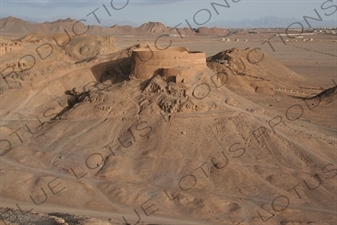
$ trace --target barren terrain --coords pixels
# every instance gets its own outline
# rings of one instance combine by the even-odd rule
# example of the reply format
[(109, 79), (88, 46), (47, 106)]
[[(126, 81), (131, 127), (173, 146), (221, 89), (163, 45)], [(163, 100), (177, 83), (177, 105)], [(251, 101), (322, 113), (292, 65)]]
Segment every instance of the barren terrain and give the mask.
[[(59, 21), (55, 29), (47, 23), (48, 32), (27, 34), (20, 30), (1, 33), (1, 62), (2, 78), (0, 83), (1, 99), (0, 182), (0, 224), (171, 224), (210, 224), (333, 225), (337, 219), (337, 188), (336, 115), (337, 49), (334, 35), (318, 34), (312, 36), (313, 40), (291, 39), (284, 43), (278, 36), (271, 40), (274, 50), (264, 41), (276, 34), (262, 29), (257, 35), (243, 31), (232, 34), (214, 29), (203, 34), (176, 37), (157, 39), (164, 30), (161, 24), (144, 25), (144, 34), (122, 35), (100, 35), (94, 31), (81, 35), (59, 32), (61, 23), (72, 21)], [(172, 68), (160, 67), (146, 79), (139, 79), (134, 72), (134, 50), (139, 49), (161, 51), (170, 56), (173, 46), (182, 46), (191, 51), (205, 52), (205, 65), (195, 66), (189, 63)], [(160, 69), (168, 69), (169, 77), (159, 73)], [(150, 58), (145, 63), (152, 66), (158, 65)]]

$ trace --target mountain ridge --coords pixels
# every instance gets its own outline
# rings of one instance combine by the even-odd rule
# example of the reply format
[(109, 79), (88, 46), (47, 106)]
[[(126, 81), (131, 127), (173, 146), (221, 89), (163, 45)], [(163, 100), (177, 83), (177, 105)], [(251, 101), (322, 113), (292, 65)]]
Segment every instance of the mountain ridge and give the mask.
[(87, 25), (77, 20), (69, 18), (63, 19), (59, 19), (51, 22), (35, 23), (30, 22), (22, 19), (10, 16), (10, 17), (0, 19), (0, 28), (1, 32), (30, 34), (28, 33), (48, 33), (46, 34), (61, 32), (66, 31), (80, 34), (85, 33), (97, 35), (145, 35), (164, 34), (188, 36), (192, 35), (196, 35), (196, 33), (203, 35), (216, 34), (226, 34), (228, 33), (227, 29), (221, 28), (213, 28), (203, 27), (199, 30), (193, 30), (189, 28), (179, 28), (178, 31), (174, 28), (167, 26), (160, 22), (154, 22), (150, 21), (139, 26), (135, 27), (128, 25), (124, 25), (124, 26), (116, 24), (112, 26), (106, 27), (99, 26), (95, 25), (89, 25), (90, 29), (86, 33)]

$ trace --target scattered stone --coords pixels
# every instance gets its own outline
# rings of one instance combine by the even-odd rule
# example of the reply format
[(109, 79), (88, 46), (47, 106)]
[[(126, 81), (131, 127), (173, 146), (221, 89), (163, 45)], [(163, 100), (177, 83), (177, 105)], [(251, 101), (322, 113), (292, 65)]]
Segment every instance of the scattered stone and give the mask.
[(50, 216), (50, 218), (53, 218), (58, 225), (64, 225), (65, 221), (63, 218), (61, 218), (54, 216)]
[(232, 97), (231, 97), (230, 97), (225, 101), (228, 105), (235, 106), (238, 104)]

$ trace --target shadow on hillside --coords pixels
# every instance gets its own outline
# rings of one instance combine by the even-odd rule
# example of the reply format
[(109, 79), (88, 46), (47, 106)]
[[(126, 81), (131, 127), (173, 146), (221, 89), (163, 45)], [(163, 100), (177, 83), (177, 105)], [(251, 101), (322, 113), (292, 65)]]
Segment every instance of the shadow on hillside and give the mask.
[(135, 65), (131, 59), (131, 57), (127, 57), (125, 58), (111, 61), (98, 64), (92, 67), (91, 70), (97, 82), (102, 84), (104, 86), (112, 86), (112, 85), (120, 83), (127, 80), (130, 80), (129, 76), (131, 75)]

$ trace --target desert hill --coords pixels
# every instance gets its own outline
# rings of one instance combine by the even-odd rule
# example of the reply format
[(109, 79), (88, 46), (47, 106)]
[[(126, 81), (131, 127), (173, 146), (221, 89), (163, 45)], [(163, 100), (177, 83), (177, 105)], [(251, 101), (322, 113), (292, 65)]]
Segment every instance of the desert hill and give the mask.
[[(51, 22), (37, 23), (33, 23), (17, 18), (11, 16), (9, 17), (0, 19), (0, 29), (2, 32), (6, 32), (31, 33), (37, 33), (41, 32), (46, 33), (51, 33), (64, 32), (64, 29), (66, 29), (70, 32), (72, 31), (72, 27), (77, 21), (73, 19), (68, 18), (64, 20), (58, 20)], [(86, 29), (86, 26), (82, 23), (80, 22), (76, 24), (76, 29), (82, 30), (81, 31)]]
[(275, 91), (288, 90), (294, 92), (295, 94), (298, 92), (302, 93), (303, 92), (299, 87), (303, 83), (309, 82), (304, 77), (293, 72), (269, 56), (257, 49), (248, 48), (243, 50), (235, 48), (223, 51), (213, 56), (207, 58), (207, 65), (215, 71), (224, 73), (233, 77), (228, 80), (228, 85), (231, 90), (236, 90), (251, 93), (257, 92), (271, 95), (275, 95)]
[(33, 26), (33, 23), (17, 18), (11, 16), (9, 17), (0, 19), (0, 30), (3, 32), (34, 32), (34, 30), (31, 30)]
[[(137, 212), (145, 221), (160, 217), (167, 217), (191, 223), (198, 219), (200, 224), (285, 224), (332, 224), (337, 219), (333, 170), (337, 157), (335, 149), (336, 137), (325, 130), (299, 120), (288, 120), (282, 115), (284, 121), (275, 126), (280, 116), (261, 106), (259, 102), (246, 99), (243, 94), (274, 95), (274, 89), (289, 87), (295, 90), (299, 84), (306, 86), (307, 80), (286, 68), (265, 53), (263, 61), (258, 62), (263, 52), (236, 48), (223, 51), (202, 61), (198, 67), (180, 65), (179, 57), (184, 48), (175, 48), (153, 53), (164, 57), (159, 63), (150, 59), (144, 64), (152, 67), (158, 65), (158, 70), (167, 68), (168, 78), (156, 71), (144, 80), (133, 74), (136, 50), (151, 48), (148, 44), (137, 45), (124, 49), (110, 48), (111, 52), (105, 52), (113, 42), (103, 37), (84, 36), (72, 39), (67, 46), (56, 48), (54, 56), (46, 60), (39, 60), (33, 68), (22, 72), (16, 67), (13, 74), (1, 80), (1, 135), (6, 141), (1, 141), (1, 155), (0, 159), (2, 204), (15, 202), (28, 204), (32, 208), (41, 206), (52, 209), (54, 205), (69, 209), (84, 209), (93, 213), (99, 211), (113, 216), (117, 224), (130, 223), (134, 224), (138, 221)], [(34, 48), (25, 48), (28, 40), (51, 39), (48, 35), (43, 37), (38, 34), (22, 38), (19, 47), (28, 53)], [(164, 28), (159, 24), (153, 24), (143, 29), (155, 32)], [(61, 46), (67, 42), (66, 34), (58, 34), (57, 39)], [(165, 57), (175, 61), (180, 66), (165, 68), (168, 62)], [(15, 53), (8, 53), (4, 55), (9, 63)], [(182, 74), (185, 78), (180, 80), (177, 74)], [(10, 84), (17, 84), (17, 88), (11, 88)], [(145, 206), (150, 208), (143, 212)], [(187, 52), (192, 55), (198, 52)], [(290, 191), (296, 186), (296, 191)]]
[[(28, 34), (19, 39), (3, 42), (0, 47), (1, 61), (0, 67), (5, 78), (1, 80), (0, 85), (1, 92), (10, 89), (16, 89), (21, 87), (21, 81), (27, 81), (39, 77), (47, 77), (52, 74), (55, 74), (61, 68), (65, 68), (78, 67), (75, 63), (84, 60), (89, 59), (97, 55), (108, 54), (118, 50), (115, 40), (111, 37), (84, 35), (79, 36), (72, 34), (58, 33), (51, 35), (47, 35), (40, 33)], [(33, 82), (30, 84), (34, 86), (37, 84)]]
[(157, 22), (147, 22), (149, 23), (145, 23), (138, 27), (134, 27), (127, 25), (123, 26), (115, 25), (111, 28), (113, 33), (116, 34), (126, 34), (130, 35), (145, 34), (163, 34), (170, 33), (169, 29), (164, 24)]
[[(32, 23), (18, 18), (10, 17), (0, 19), (0, 29), (2, 32), (13, 33), (20, 33), (24, 34), (37, 33), (45, 33), (49, 34), (62, 32), (66, 29), (69, 33), (73, 33), (73, 28), (75, 33), (81, 33), (85, 32), (87, 34), (103, 36), (112, 35), (148, 35), (169, 34), (173, 34), (178, 35), (177, 30), (176, 32), (175, 28), (168, 27), (163, 24), (159, 22), (151, 22), (145, 23), (138, 27), (134, 27), (126, 25), (124, 26), (115, 25), (111, 27), (101, 27), (96, 25), (90, 26), (89, 30), (86, 32), (87, 26), (81, 22), (74, 19), (69, 18), (62, 20), (57, 20), (52, 22), (36, 23)], [(195, 31), (188, 28), (178, 28), (181, 35), (194, 35), (201, 34), (205, 35), (220, 34), (226, 34), (228, 30), (221, 28), (211, 28), (203, 27)]]
[(158, 22), (150, 22), (143, 24), (138, 28), (142, 31), (141, 33), (145, 32), (150, 33), (165, 33), (167, 31), (167, 27), (163, 24)]

